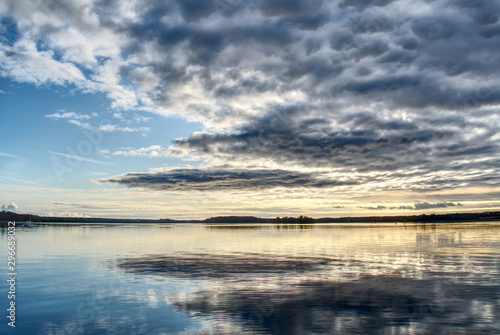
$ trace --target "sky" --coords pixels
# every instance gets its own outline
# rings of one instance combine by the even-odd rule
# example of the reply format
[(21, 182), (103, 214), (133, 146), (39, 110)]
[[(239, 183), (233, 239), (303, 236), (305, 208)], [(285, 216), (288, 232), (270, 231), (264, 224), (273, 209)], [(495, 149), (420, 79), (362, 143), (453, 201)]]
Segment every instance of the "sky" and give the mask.
[(218, 215), (293, 216), (331, 217), (377, 215), (414, 215), (451, 212), (495, 211), (500, 209), (500, 90), (500, 2), (493, 0), (253, 0), (181, 0), (161, 1), (73, 0), (5, 0), (0, 3), (0, 200), (1, 209), (43, 215), (148, 218), (205, 218)]

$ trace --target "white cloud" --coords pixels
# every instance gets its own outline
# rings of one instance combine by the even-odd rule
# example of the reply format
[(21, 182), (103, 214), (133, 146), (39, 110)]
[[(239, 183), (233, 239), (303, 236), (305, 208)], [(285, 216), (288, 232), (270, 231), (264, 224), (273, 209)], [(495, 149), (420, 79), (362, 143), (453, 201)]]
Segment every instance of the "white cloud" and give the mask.
[(165, 157), (170, 155), (170, 152), (165, 148), (159, 145), (152, 145), (152, 146), (135, 149), (127, 148), (120, 150), (115, 151), (111, 153), (112, 155), (119, 156), (142, 157), (156, 158), (157, 157)]
[(75, 125), (82, 129), (89, 130), (94, 130), (94, 128), (88, 123), (83, 123), (79, 121), (75, 120), (68, 120), (68, 123)]
[(28, 180), (20, 179), (21, 178), (16, 178), (4, 176), (0, 176), (0, 178), (9, 180), (17, 182), (24, 184), (29, 184), (34, 185), (43, 186), (45, 185), (41, 183)]
[(20, 156), (7, 153), (3, 152), (0, 152), (0, 157), (3, 157), (15, 159), (19, 159), (21, 158)]
[[(39, 51), (34, 41), (26, 40), (22, 40), (11, 46), (0, 44), (0, 75), (7, 76), (21, 82), (28, 82), (37, 85), (48, 83), (60, 85), (71, 84), (75, 84), (79, 87), (83, 87), (88, 88), (88, 84), (83, 74), (78, 67), (72, 63), (62, 62), (55, 60), (53, 51)], [(13, 54), (17, 57), (12, 57)]]
[(110, 124), (106, 124), (104, 125), (100, 125), (100, 126), (96, 128), (96, 130), (106, 132), (120, 131), (125, 132), (145, 132), (149, 131), (150, 127), (139, 127), (135, 128), (127, 127), (123, 127), (115, 125)]
[(12, 211), (10, 212), (16, 211), (19, 207), (14, 203), (12, 202), (8, 205), (2, 205), (1, 208), (2, 211)]
[(122, 114), (120, 113), (113, 113), (112, 117), (117, 119), (122, 120), (124, 119)]
[(98, 126), (94, 126), (87, 122), (81, 122), (72, 118), (71, 120), (68, 120), (68, 123), (75, 125), (82, 129), (94, 131), (109, 132), (139, 132), (146, 133), (151, 129), (148, 127), (134, 127), (122, 126), (111, 124), (102, 124)]
[(46, 117), (54, 119), (66, 119), (83, 120), (87, 120), (91, 118), (91, 116), (78, 114), (74, 112), (67, 112), (61, 111), (63, 112), (57, 112), (53, 114), (48, 114), (44, 116)]
[(145, 122), (153, 119), (151, 117), (147, 117), (136, 114), (134, 114), (132, 118), (132, 121), (137, 123), (141, 122)]
[(61, 153), (50, 151), (48, 151), (50, 154), (67, 158), (68, 159), (93, 163), (101, 165), (107, 165), (109, 166), (114, 165), (108, 162), (99, 161), (88, 158), (81, 156), (72, 155), (68, 154)]
[(88, 218), (92, 216), (90, 216), (85, 214), (74, 212), (68, 211), (65, 211), (61, 212), (49, 212), (45, 215), (51, 217), (63, 217), (76, 218), (81, 217)]

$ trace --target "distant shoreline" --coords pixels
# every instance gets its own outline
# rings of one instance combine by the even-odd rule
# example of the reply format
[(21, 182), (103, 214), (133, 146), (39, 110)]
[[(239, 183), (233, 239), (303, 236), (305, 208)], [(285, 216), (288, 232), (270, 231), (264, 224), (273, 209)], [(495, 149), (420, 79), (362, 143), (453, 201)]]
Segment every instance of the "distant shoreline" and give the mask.
[(78, 217), (74, 218), (66, 217), (49, 217), (27, 214), (21, 214), (4, 211), (0, 213), (0, 227), (5, 227), (9, 221), (15, 221), (21, 223), (28, 221), (35, 223), (73, 223), (128, 224), (159, 224), (192, 223), (253, 223), (309, 224), (320, 223), (429, 223), (452, 222), (500, 221), (500, 211), (475, 213), (457, 213), (441, 214), (401, 216), (376, 216), (360, 217), (320, 218), (315, 219), (306, 217), (261, 218), (250, 216), (223, 216), (213, 217), (202, 220), (184, 220), (162, 219), (157, 220), (145, 219), (125, 219), (103, 218), (92, 218)]

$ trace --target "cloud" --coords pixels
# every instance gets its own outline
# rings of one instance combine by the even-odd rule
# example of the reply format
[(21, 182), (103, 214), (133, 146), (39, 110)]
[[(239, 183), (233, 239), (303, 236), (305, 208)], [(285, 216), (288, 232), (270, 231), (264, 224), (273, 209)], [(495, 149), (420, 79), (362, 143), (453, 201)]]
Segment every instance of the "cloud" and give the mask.
[(243, 170), (231, 169), (215, 169), (173, 169), (162, 172), (128, 173), (121, 175), (108, 178), (98, 179), (96, 181), (102, 183), (108, 183), (125, 185), (131, 188), (145, 188), (160, 191), (200, 191), (252, 189), (264, 189), (280, 187), (291, 188), (300, 188), (304, 187), (319, 188), (326, 188), (349, 185), (354, 183), (348, 180), (332, 180), (320, 174), (281, 170)]
[(371, 210), (384, 210), (388, 208), (385, 206), (379, 205), (375, 207), (371, 206), (367, 207), (360, 206), (359, 208)]
[(416, 210), (428, 209), (439, 208), (443, 208), (459, 206), (463, 206), (463, 205), (459, 203), (457, 204), (451, 202), (433, 203), (429, 203), (425, 202), (423, 203), (415, 203), (414, 208)]
[(365, 207), (360, 205), (359, 208), (371, 210), (388, 210), (386, 209), (395, 210), (421, 210), (441, 208), (456, 207), (456, 206), (461, 207), (464, 205), (460, 203), (446, 202), (429, 203), (427, 202), (418, 202), (411, 206), (407, 205), (395, 206), (388, 207), (383, 205), (371, 206)]
[(409, 206), (401, 205), (403, 206), (394, 207), (390, 207), (391, 210), (397, 209), (404, 210), (412, 210), (416, 208), (413, 206)]
[(102, 165), (107, 165), (109, 166), (114, 165), (108, 162), (99, 161), (88, 158), (81, 156), (67, 154), (50, 151), (48, 151), (50, 154), (58, 156), (65, 157), (66, 159), (80, 161), (88, 162), (97, 164)]
[(20, 156), (7, 153), (3, 152), (0, 152), (0, 157), (10, 158), (14, 159), (18, 159), (22, 158)]
[(57, 113), (45, 115), (45, 117), (51, 118), (54, 119), (68, 119), (81, 120), (85, 120), (90, 119), (91, 116), (87, 115), (81, 115), (74, 112), (57, 112)]
[(461, 207), (464, 205), (460, 203), (446, 202), (431, 203), (425, 202), (418, 202), (411, 206), (405, 205), (394, 207), (394, 206), (389, 208), (392, 210), (421, 210), (439, 208), (455, 207), (456, 206)]
[[(106, 132), (120, 131), (125, 132), (145, 132), (149, 131), (150, 127), (139, 127), (135, 128), (131, 127), (123, 127), (111, 124), (105, 124), (101, 125), (96, 128), (89, 126), (88, 127), (89, 129), (94, 130)], [(87, 130), (86, 126), (82, 126), (86, 128)]]
[[(500, 179), (494, 176), (493, 171), (500, 172), (493, 154), (500, 149), (496, 139), (497, 125), (489, 124), (477, 119), (454, 114), (426, 114), (394, 118), (388, 110), (377, 115), (368, 111), (342, 113), (335, 118), (326, 116), (316, 117), (307, 117), (302, 109), (306, 108), (302, 105), (272, 105), (269, 113), (255, 118), (231, 132), (218, 133), (208, 132), (197, 132), (186, 138), (177, 140), (170, 149), (170, 153), (196, 153), (202, 157), (236, 161), (249, 161), (270, 160), (283, 164), (291, 163), (309, 167), (327, 167), (370, 174), (391, 173), (383, 177), (387, 181), (412, 177), (410, 170), (418, 170), (420, 184), (413, 187), (438, 188), (477, 184), (498, 184)], [(464, 137), (464, 129), (475, 129), (469, 135)], [(489, 164), (492, 170), (484, 169)]]
[(142, 132), (144, 133), (149, 131), (151, 129), (148, 127), (137, 127), (121, 126), (105, 122), (99, 125), (95, 126), (87, 122), (81, 122), (74, 119), (69, 119), (68, 123), (72, 124), (82, 129), (86, 130), (102, 132), (126, 132), (130, 133), (135, 132)]
[(117, 131), (122, 132), (147, 132), (151, 129), (148, 127), (134, 127), (129, 125), (147, 121), (152, 118), (141, 116), (136, 113), (134, 113), (131, 119), (125, 119), (121, 113), (113, 113), (112, 117), (119, 120), (123, 125), (112, 124), (110, 119), (105, 118), (100, 120), (98, 125), (94, 125), (89, 122), (83, 122), (83, 120), (88, 120), (97, 116), (94, 112), (92, 115), (80, 114), (73, 112), (66, 112), (62, 111), (51, 114), (48, 114), (44, 116), (55, 120), (65, 119), (69, 123), (82, 129), (94, 131), (109, 132), (113, 132)]
[(8, 205), (2, 205), (1, 208), (2, 211), (9, 211), (13, 212), (17, 210), (19, 207), (14, 203), (12, 202)]
[(92, 216), (76, 212), (66, 211), (62, 211), (64, 212), (49, 212), (45, 215), (51, 217), (63, 217), (76, 218), (83, 217), (88, 218)]
[(24, 180), (24, 179), (10, 177), (4, 176), (0, 176), (0, 178), (22, 183), (24, 184), (28, 184), (42, 186), (47, 186), (41, 183), (36, 182), (28, 180)]
[[(0, 73), (4, 76), (8, 75), (21, 82), (28, 82), (40, 85), (44, 83), (50, 83), (62, 85), (67, 84), (77, 84), (85, 81), (83, 75), (75, 65), (70, 63), (60, 63), (52, 59), (50, 55), (37, 52), (34, 45), (24, 45), (20, 48), (27, 48), (29, 51), (16, 50), (12, 48), (0, 48), (0, 62), (3, 66), (3, 70)], [(9, 57), (8, 54), (18, 54), (19, 58), (25, 60), (22, 70), (18, 68), (18, 62)]]
[(152, 146), (136, 149), (132, 149), (128, 148), (112, 152), (111, 155), (118, 156), (141, 157), (147, 157), (151, 158), (162, 157), (170, 156), (170, 152), (165, 148), (159, 145), (152, 145)]
[(86, 209), (105, 209), (107, 208), (102, 206), (96, 205), (84, 204), (74, 203), (70, 203), (62, 201), (52, 201), (52, 204), (58, 206), (65, 206), (73, 208)]
[[(423, 13), (404, 9), (404, 1), (362, 1), (348, 2), (302, 1), (261, 1), (252, 5), (239, 1), (173, 1), (166, 4), (149, 1), (141, 7), (135, 1), (125, 4), (115, 2), (106, 3), (95, 0), (86, 4), (70, 3), (47, 10), (42, 6), (21, 6), (12, 1), (8, 15), (15, 22), (3, 28), (16, 37), (2, 46), (3, 74), (23, 81), (39, 83), (76, 84), (80, 89), (106, 92), (117, 108), (150, 108), (154, 111), (184, 115), (191, 112), (193, 99), (199, 100), (197, 106), (209, 106), (221, 99), (231, 106), (240, 105), (242, 96), (255, 95), (279, 102), (279, 97), (301, 90), (305, 102), (320, 99), (334, 103), (341, 96), (349, 103), (355, 101), (361, 105), (382, 100), (392, 107), (408, 108), (430, 106), (452, 109), (469, 95), (473, 96), (479, 85), (493, 84), (490, 69), (496, 69), (498, 45), (495, 27), (499, 5), (493, 2), (457, 5), (445, 0), (422, 3)], [(499, 101), (500, 95), (492, 91), (479, 103), (492, 104)], [(461, 62), (451, 61), (451, 55), (462, 54)], [(38, 48), (36, 43), (41, 38), (45, 48)]]
[[(175, 141), (165, 150), (142, 148), (116, 151), (116, 155), (150, 157), (156, 154), (183, 156), (213, 164), (235, 163), (241, 168), (250, 161), (270, 169), (279, 166), (313, 169), (331, 169), (339, 179), (349, 178), (374, 190), (409, 190), (421, 192), (466, 187), (497, 187), (500, 183), (497, 153), (500, 148), (499, 90), (500, 36), (499, 19), (500, 3), (496, 1), (473, 2), (444, 0), (411, 2), (404, 0), (308, 1), (303, 0), (246, 2), (237, 0), (195, 1), (176, 0), (165, 3), (151, 0), (67, 2), (58, 6), (39, 6), (8, 0), (0, 14), (11, 19), (0, 26), (0, 75), (22, 82), (63, 85), (85, 92), (101, 92), (109, 97), (115, 120), (134, 119), (117, 117), (124, 110), (153, 112), (200, 122), (202, 130)], [(108, 123), (96, 125), (74, 117), (66, 120), (81, 128), (104, 131), (147, 132), (150, 128)]]

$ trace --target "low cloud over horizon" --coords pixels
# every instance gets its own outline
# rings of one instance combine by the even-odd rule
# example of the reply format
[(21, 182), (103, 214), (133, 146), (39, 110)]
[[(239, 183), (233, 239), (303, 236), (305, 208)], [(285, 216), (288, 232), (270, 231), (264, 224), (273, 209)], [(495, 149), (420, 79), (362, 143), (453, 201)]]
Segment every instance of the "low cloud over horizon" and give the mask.
[(11, 202), (10, 203), (9, 205), (1, 205), (1, 207), (0, 209), (3, 211), (9, 211), (13, 212), (17, 210), (19, 208), (15, 203)]
[(386, 209), (395, 210), (423, 210), (440, 208), (457, 207), (455, 206), (462, 207), (463, 207), (463, 204), (459, 203), (448, 202), (432, 203), (425, 202), (421, 203), (422, 202), (418, 202), (411, 206), (405, 206), (389, 207), (381, 205), (379, 205), (375, 207), (359, 207), (362, 208), (372, 210), (388, 210)]

